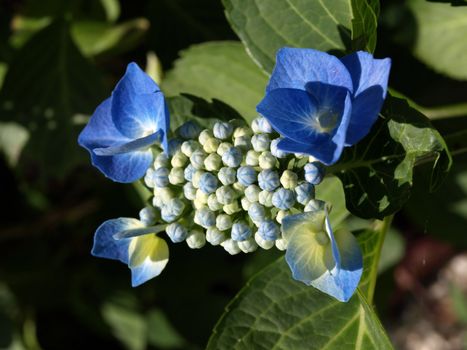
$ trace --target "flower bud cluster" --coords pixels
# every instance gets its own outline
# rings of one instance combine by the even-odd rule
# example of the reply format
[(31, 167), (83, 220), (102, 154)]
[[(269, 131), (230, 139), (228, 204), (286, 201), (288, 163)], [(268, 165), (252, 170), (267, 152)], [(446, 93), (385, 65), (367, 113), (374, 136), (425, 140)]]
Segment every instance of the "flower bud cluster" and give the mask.
[(164, 222), (168, 224), (166, 231), (169, 238), (176, 243), (186, 241), (190, 248), (200, 248), (208, 242), (213, 245), (220, 245), (231, 254), (252, 252), (258, 248), (269, 249), (274, 246), (282, 250), (286, 249), (287, 243), (282, 237), (281, 228), (282, 219), (288, 215), (316, 209), (319, 204), (315, 199), (315, 186), (322, 181), (324, 169), (320, 163), (312, 161), (304, 164), (304, 156), (286, 153), (277, 149), (280, 138), (265, 118), (259, 117), (252, 122), (251, 128), (236, 121), (226, 122), (216, 122), (211, 130), (202, 128), (194, 122), (187, 122), (177, 130), (177, 138), (172, 139), (169, 144), (169, 155), (161, 153), (156, 156), (153, 167), (149, 168), (144, 179), (145, 184), (153, 190), (152, 207), (146, 207), (139, 213), (143, 222)]

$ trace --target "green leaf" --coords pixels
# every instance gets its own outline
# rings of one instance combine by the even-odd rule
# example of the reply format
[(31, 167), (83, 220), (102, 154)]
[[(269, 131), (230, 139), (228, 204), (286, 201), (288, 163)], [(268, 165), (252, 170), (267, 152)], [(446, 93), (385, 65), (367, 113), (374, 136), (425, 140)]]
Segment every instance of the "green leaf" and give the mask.
[(49, 174), (63, 175), (76, 159), (85, 154), (77, 145), (78, 128), (73, 124), (73, 117), (77, 114), (91, 114), (94, 109), (103, 99), (103, 89), (98, 71), (79, 52), (72, 40), (69, 31), (69, 24), (62, 20), (57, 20), (31, 38), (17, 53), (10, 65), (0, 95), (0, 119), (7, 121), (14, 121), (20, 124), (30, 132), (30, 139), (23, 152), (28, 160), (36, 164), (41, 169)]
[(344, 52), (352, 49), (363, 49), (373, 52), (376, 42), (376, 33), (377, 17), (379, 13), (379, 3), (375, 0), (337, 0), (331, 1), (315, 0), (223, 0), (228, 20), (256, 62), (266, 71), (271, 72), (275, 61), (275, 55), (278, 49), (285, 46), (296, 47), (307, 47), (329, 52)]
[(197, 96), (187, 94), (183, 94), (180, 96), (176, 96), (167, 98), (170, 115), (170, 123), (171, 130), (175, 130), (185, 122), (189, 120), (195, 120), (201, 125), (207, 128), (212, 127), (217, 120), (221, 120), (228, 121), (234, 119), (239, 120), (243, 117), (234, 109), (225, 103), (214, 98), (211, 103)]
[(16, 166), (22, 151), (30, 136), (28, 132), (25, 128), (18, 124), (13, 122), (5, 123), (0, 122), (0, 150), (6, 157), (8, 164), (12, 167)]
[(185, 340), (173, 326), (170, 322), (166, 316), (161, 310), (157, 309), (153, 309), (148, 312), (147, 317), (147, 329), (148, 331), (147, 336), (148, 340), (148, 344), (164, 349), (171, 348), (175, 348), (179, 349), (187, 345)]
[(78, 21), (73, 23), (71, 33), (77, 45), (85, 56), (114, 56), (133, 49), (141, 43), (149, 26), (149, 22), (144, 18), (138, 18), (117, 24), (113, 24), (99, 21)]
[(424, 0), (409, 0), (408, 6), (416, 23), (416, 36), (413, 51), (415, 56), (438, 72), (443, 73), (453, 78), (467, 80), (467, 42), (465, 39), (467, 36), (467, 7), (454, 7), (449, 3), (441, 3), (431, 2)]
[(166, 78), (162, 83), (162, 89), (169, 96), (181, 93), (189, 93), (207, 99), (216, 99), (224, 101), (237, 110), (245, 119), (250, 121), (257, 116), (256, 105), (262, 99), (267, 82), (267, 76), (258, 69), (248, 56), (240, 43), (224, 41), (225, 42), (211, 42), (193, 46), (181, 53), (181, 58), (175, 62), (175, 67), (168, 73)]
[(216, 326), (207, 346), (207, 350), (238, 349), (292, 349), (296, 350), (305, 349), (337, 349), (341, 350), (350, 349), (380, 350), (393, 348), (374, 312), (360, 293), (355, 294), (348, 303), (342, 303), (317, 290), (302, 283), (292, 280), (290, 271), (284, 259), (279, 259), (253, 278), (228, 306), (227, 310)]
[(405, 100), (388, 97), (381, 113), (381, 117), (366, 138), (353, 147), (346, 149), (339, 163), (329, 169), (330, 173), (334, 173), (343, 181), (346, 200), (346, 206), (350, 212), (363, 218), (376, 218), (381, 219), (398, 211), (410, 197), (413, 179), (413, 168), (420, 163), (429, 163), (431, 168), (429, 189), (433, 190), (437, 188), (445, 177), (449, 170), (452, 162), (451, 156), (443, 139), (439, 133), (425, 116), (409, 106)]
[(343, 190), (342, 183), (335, 177), (326, 177), (316, 188), (316, 198), (324, 201), (330, 204), (332, 209), (329, 214), (330, 220), (335, 230), (350, 214), (345, 207), (345, 195)]

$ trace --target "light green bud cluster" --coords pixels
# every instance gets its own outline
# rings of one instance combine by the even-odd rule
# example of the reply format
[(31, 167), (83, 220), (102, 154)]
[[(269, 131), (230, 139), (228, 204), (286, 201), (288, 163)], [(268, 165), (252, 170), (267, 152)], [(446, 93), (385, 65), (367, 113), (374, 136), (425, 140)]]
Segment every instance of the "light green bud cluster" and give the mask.
[[(282, 152), (276, 148), (280, 138), (264, 117), (253, 120), (252, 128), (237, 121), (215, 123), (212, 129), (198, 129), (191, 124), (181, 135), (186, 139), (173, 139), (170, 157), (161, 152), (156, 155), (153, 166), (149, 168), (143, 182), (153, 190), (152, 206), (154, 220), (170, 223), (168, 235), (174, 243), (185, 240), (189, 247), (195, 249), (203, 247), (206, 243), (222, 246), (229, 254), (248, 253), (255, 251), (259, 247), (266, 250), (275, 247), (280, 250), (286, 249), (287, 243), (280, 231), (280, 226), (284, 217), (297, 213), (319, 209), (320, 202), (314, 199), (314, 185), (306, 179), (303, 164), (296, 155)], [(316, 181), (318, 175), (312, 178), (315, 160), (310, 160), (307, 170), (307, 178)]]

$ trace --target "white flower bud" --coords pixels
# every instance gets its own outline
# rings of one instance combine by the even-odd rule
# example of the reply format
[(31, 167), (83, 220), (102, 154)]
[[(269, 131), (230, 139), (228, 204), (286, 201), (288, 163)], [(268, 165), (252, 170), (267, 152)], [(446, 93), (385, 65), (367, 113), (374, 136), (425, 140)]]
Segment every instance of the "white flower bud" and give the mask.
[(222, 184), (226, 186), (228, 185), (232, 185), (236, 180), (236, 169), (227, 167), (224, 167), (220, 169), (218, 174), (218, 178)]
[(171, 223), (173, 224), (169, 224), (166, 228), (166, 232), (169, 237), (173, 243), (179, 243), (183, 241), (187, 238), (188, 234), (188, 230), (182, 225), (178, 223)]
[(215, 153), (217, 150), (221, 142), (218, 139), (214, 138), (210, 138), (203, 144), (203, 148), (206, 153)]
[(241, 198), (241, 207), (242, 207), (244, 211), (248, 211), (252, 203), (245, 197)]
[(232, 135), (233, 131), (233, 127), (230, 123), (226, 122), (216, 122), (213, 127), (213, 133), (216, 138), (221, 139), (226, 139), (230, 137)]
[(197, 190), (193, 185), (191, 182), (187, 182), (183, 187), (184, 195), (188, 200), (193, 200), (196, 198), (196, 194)]
[(259, 153), (253, 150), (249, 150), (246, 155), (245, 162), (247, 165), (252, 166), (258, 166), (259, 162)]
[(183, 184), (185, 181), (184, 173), (184, 169), (182, 168), (172, 168), (170, 172), (168, 177), (169, 181), (172, 185), (176, 185)]
[(254, 133), (271, 133), (274, 131), (273, 130), (270, 124), (266, 118), (262, 117), (258, 117), (253, 120), (251, 124), (251, 127)]
[(220, 244), (223, 242), (227, 239), (227, 235), (225, 232), (221, 232), (220, 230), (215, 227), (211, 227), (206, 230), (206, 239), (211, 245), (215, 246)]
[(264, 190), (259, 193), (258, 198), (259, 203), (267, 207), (272, 207), (272, 199), (274, 192), (270, 192)]
[(231, 239), (228, 239), (221, 243), (221, 246), (231, 255), (235, 255), (239, 253), (241, 251), (239, 247), (238, 248), (238, 243)]
[(160, 208), (166, 203), (170, 201), (170, 200), (175, 197), (171, 189), (167, 187), (163, 187), (159, 188), (157, 186), (154, 190), (153, 205)]
[(277, 158), (285, 158), (287, 155), (287, 153), (283, 151), (278, 149), (278, 144), (282, 139), (283, 138), (278, 138), (271, 141), (270, 148), (271, 153)]
[(154, 164), (154, 168), (167, 167), (169, 166), (169, 157), (164, 153), (160, 153), (155, 157)]
[(276, 221), (280, 224), (282, 224), (282, 219), (287, 216), (292, 214), (290, 213), (292, 212), (285, 210), (279, 210), (276, 216)]
[(234, 139), (234, 146), (238, 147), (245, 151), (251, 149), (251, 138), (247, 136), (241, 136)]
[(183, 212), (185, 208), (185, 203), (179, 199), (177, 198), (172, 198), (166, 203), (162, 206), (161, 211), (161, 219), (169, 223), (175, 221)]
[(234, 130), (233, 137), (236, 138), (244, 136), (250, 136), (252, 135), (252, 131), (249, 127), (243, 126), (239, 126), (241, 127), (238, 127)]
[(261, 189), (256, 185), (251, 185), (247, 187), (244, 192), (245, 196), (251, 203), (256, 202), (258, 202), (259, 198), (259, 194), (261, 191)]
[(141, 209), (139, 213), (139, 217), (141, 222), (146, 226), (148, 226), (153, 225), (156, 219), (156, 213), (154, 209), (155, 208), (148, 207), (144, 207), (146, 208)]
[(194, 218), (194, 222), (204, 228), (208, 228), (216, 225), (216, 217), (214, 213), (205, 206), (201, 208), (196, 210), (195, 213)]
[(210, 210), (215, 211), (221, 210), (223, 208), (223, 204), (219, 203), (219, 202), (215, 193), (208, 195), (208, 197), (207, 204)]
[(204, 168), (204, 160), (206, 159), (207, 155), (203, 150), (197, 150), (193, 152), (190, 158), (190, 161), (192, 165), (194, 168), (199, 170)]
[(221, 214), (216, 217), (216, 226), (220, 231), (224, 231), (230, 229), (232, 226), (232, 220), (230, 216), (225, 214)]
[(238, 247), (245, 253), (249, 253), (253, 252), (257, 250), (258, 246), (253, 237), (243, 241), (238, 242)]
[(293, 189), (297, 186), (298, 182), (298, 178), (297, 174), (290, 170), (285, 170), (280, 178), (280, 181), (282, 185), (285, 189)]
[(196, 192), (195, 199), (193, 203), (193, 204), (197, 210), (198, 209), (204, 206), (206, 206), (208, 198), (208, 195), (199, 189)]
[(231, 167), (238, 167), (241, 163), (243, 159), (243, 155), (239, 147), (231, 147), (230, 149), (223, 154), (222, 159), (223, 162), (226, 166)]
[(217, 154), (222, 157), (224, 153), (230, 149), (230, 148), (234, 146), (231, 143), (227, 142), (221, 142), (217, 150)]
[(204, 129), (199, 135), (198, 140), (201, 145), (204, 145), (207, 141), (208, 139), (213, 138), (213, 135), (211, 131), (207, 129)]
[(306, 212), (310, 212), (315, 211), (322, 210), (324, 205), (323, 201), (318, 200), (314, 199), (312, 199), (305, 205), (304, 210)]
[(287, 245), (288, 245), (286, 240), (282, 238), (275, 240), (275, 242), (276, 248), (281, 251), (285, 251), (287, 249)]
[(181, 147), (181, 151), (185, 156), (190, 157), (191, 157), (194, 152), (198, 150), (201, 150), (202, 147), (201, 146), (197, 141), (193, 140), (188, 140), (184, 142), (183, 142)]
[(258, 152), (261, 152), (269, 150), (270, 144), (270, 139), (268, 135), (266, 134), (256, 134), (252, 136), (251, 141), (254, 150)]
[(155, 170), (151, 167), (149, 168), (148, 168), (144, 177), (144, 182), (149, 188), (153, 188), (155, 187), (154, 178)]
[(275, 241), (269, 241), (265, 240), (257, 233), (255, 233), (254, 238), (257, 244), (263, 249), (268, 250), (272, 248), (275, 244)]
[(204, 164), (206, 170), (211, 171), (216, 171), (220, 169), (222, 162), (222, 160), (220, 156), (216, 153), (212, 153), (205, 159)]
[(226, 214), (231, 215), (232, 215), (237, 212), (241, 210), (238, 204), (238, 202), (239, 201), (235, 200), (229, 204), (223, 206), (223, 210)]
[(192, 230), (186, 239), (187, 245), (192, 249), (198, 249), (203, 247), (206, 243), (206, 237), (204, 233), (200, 230)]
[(177, 151), (174, 155), (171, 160), (171, 163), (172, 167), (177, 168), (177, 167), (179, 168), (184, 167), (188, 160), (187, 156), (182, 153), (181, 151)]
[(237, 196), (236, 192), (229, 186), (222, 186), (216, 190), (216, 195), (218, 202), (223, 204), (225, 205), (229, 204), (233, 202)]
[(277, 159), (273, 156), (271, 152), (267, 151), (265, 151), (261, 153), (258, 159), (258, 162), (261, 169), (271, 169), (275, 167), (276, 165)]

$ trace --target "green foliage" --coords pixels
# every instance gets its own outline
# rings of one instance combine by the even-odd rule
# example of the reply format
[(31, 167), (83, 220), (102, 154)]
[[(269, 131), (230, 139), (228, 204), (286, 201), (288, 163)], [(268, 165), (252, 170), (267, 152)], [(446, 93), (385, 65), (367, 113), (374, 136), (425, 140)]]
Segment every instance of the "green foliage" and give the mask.
[(467, 80), (467, 42), (465, 39), (467, 36), (467, 7), (454, 7), (447, 3), (441, 3), (431, 2), (424, 0), (410, 0), (407, 4), (416, 22), (416, 26), (415, 41), (413, 49), (415, 55), (423, 62), (431, 67), (435, 70), (456, 79)]
[(361, 293), (355, 294), (348, 303), (342, 303), (302, 283), (292, 280), (288, 266), (283, 259), (279, 259), (252, 279), (228, 306), (226, 312), (216, 326), (206, 350), (239, 349), (320, 349), (388, 349), (392, 349), (390, 342), (372, 309), (367, 303)]
[(167, 75), (162, 84), (162, 88), (168, 96), (184, 93), (190, 93), (208, 99), (218, 99), (224, 101), (240, 112), (245, 119), (250, 121), (256, 117), (256, 105), (262, 98), (267, 81), (267, 76), (260, 71), (249, 58), (241, 44), (236, 42), (213, 42), (193, 46), (181, 53), (181, 58), (175, 62), (175, 66)]
[(298, 47), (307, 47), (330, 52), (344, 52), (354, 49), (365, 49), (373, 52), (376, 42), (376, 34), (377, 16), (379, 12), (379, 3), (375, 0), (347, 0), (325, 1), (290, 0), (286, 1), (278, 0), (223, 0), (227, 17), (236, 33), (244, 43), (255, 61), (265, 70), (270, 72), (274, 65), (276, 51), (283, 46)]
[(430, 190), (436, 189), (445, 177), (451, 166), (451, 157), (443, 138), (424, 115), (409, 106), (405, 100), (388, 97), (381, 113), (382, 118), (377, 122), (368, 136), (356, 145), (346, 150), (340, 162), (329, 170), (340, 178), (343, 183), (346, 196), (346, 203), (348, 210), (354, 214), (363, 218), (376, 218), (381, 219), (398, 211), (410, 197), (413, 180), (413, 168), (421, 162), (426, 162), (431, 165), (429, 185)]
[(26, 147), (27, 157), (34, 160), (44, 171), (57, 176), (65, 174), (67, 170), (79, 156), (84, 154), (76, 146), (77, 133), (78, 129), (74, 124), (73, 117), (78, 113), (90, 114), (104, 97), (99, 72), (82, 56), (70, 37), (69, 30), (69, 22), (58, 20), (33, 36), (16, 54), (9, 67), (0, 95), (0, 111), (2, 120), (18, 122), (30, 132), (31, 137)]

